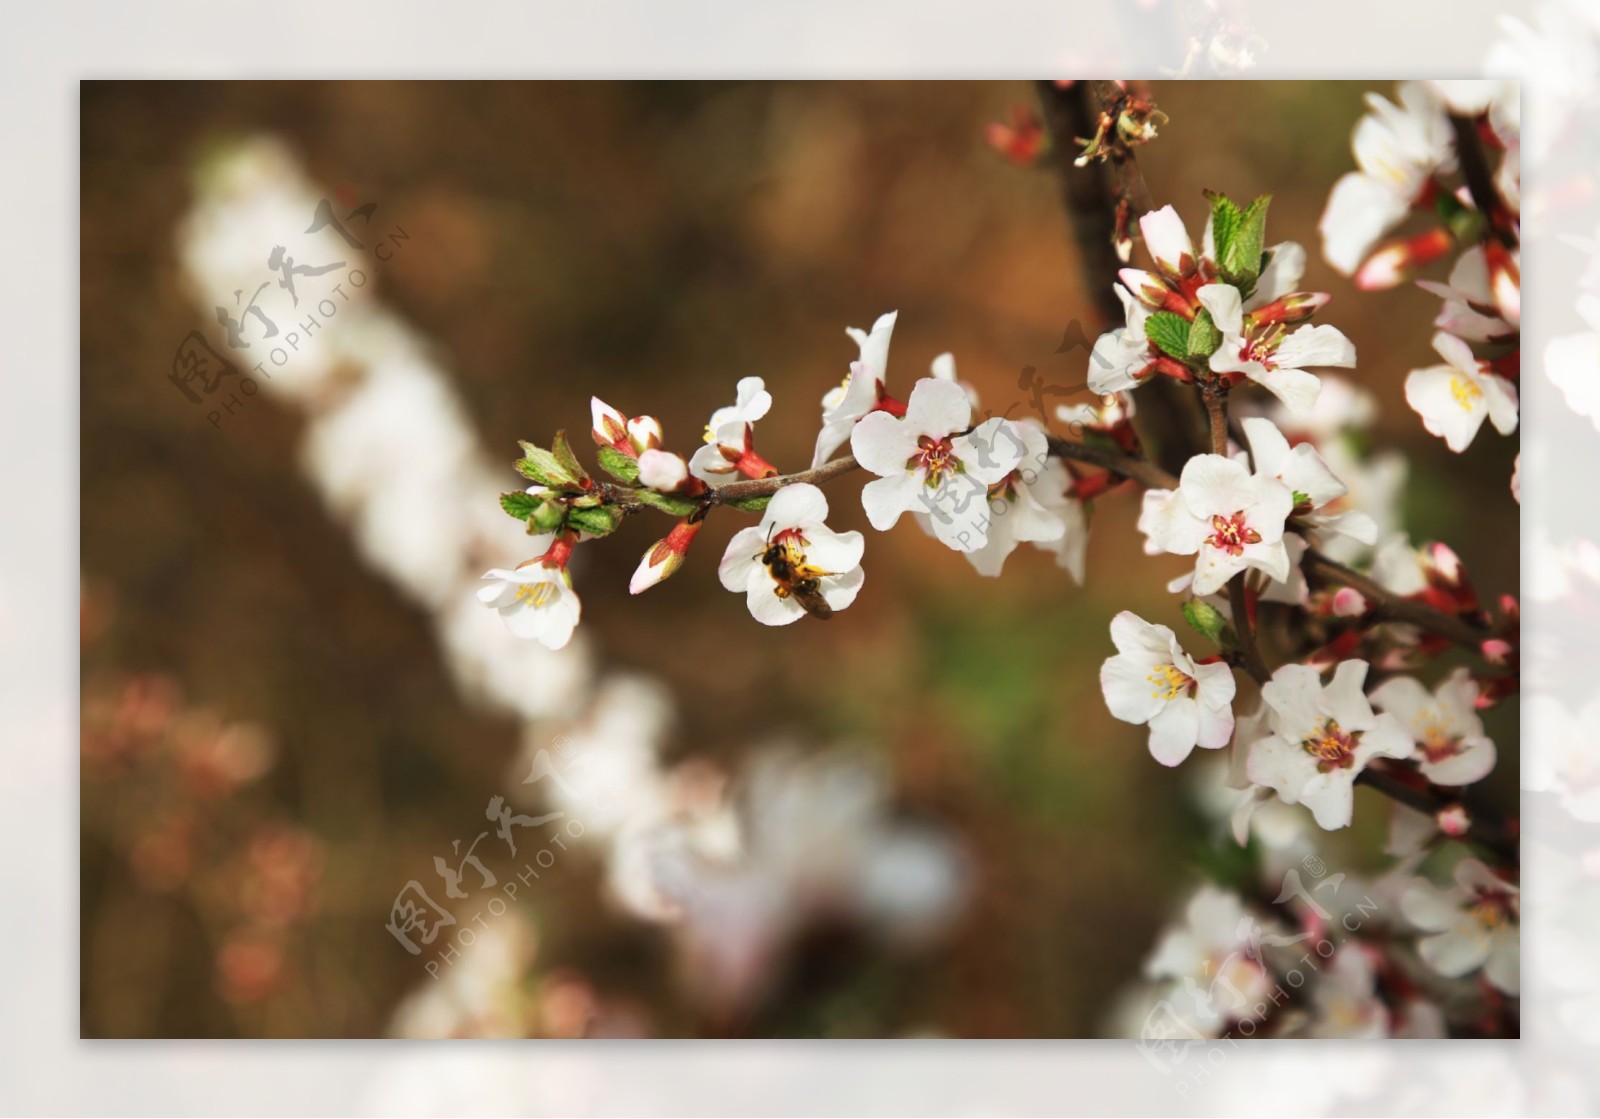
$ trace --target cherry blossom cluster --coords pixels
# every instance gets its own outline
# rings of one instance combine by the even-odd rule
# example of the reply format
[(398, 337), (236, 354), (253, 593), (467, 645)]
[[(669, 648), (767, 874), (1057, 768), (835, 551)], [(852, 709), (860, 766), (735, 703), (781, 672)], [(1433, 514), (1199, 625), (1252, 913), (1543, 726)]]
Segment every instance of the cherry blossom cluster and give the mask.
[[(486, 572), (478, 599), (501, 614), (511, 632), (559, 650), (570, 638), (582, 612), (568, 567), (577, 544), (614, 533), (627, 515), (650, 508), (677, 517), (679, 522), (643, 555), (628, 590), (637, 595), (678, 572), (709, 511), (719, 505), (761, 514), (760, 522), (735, 534), (717, 569), (724, 588), (745, 595), (752, 617), (766, 625), (787, 625), (809, 614), (823, 618), (852, 604), (864, 584), (862, 533), (830, 530), (828, 501), (817, 484), (859, 467), (876, 476), (861, 489), (862, 508), (873, 529), (887, 532), (908, 512), (931, 537), (967, 558), (978, 573), (995, 577), (1022, 542), (1056, 554), (1059, 564), (1081, 580), (1087, 531), (1083, 500), (1106, 486), (1105, 472), (1071, 472), (1053, 452), (1046, 428), (1032, 419), (975, 418), (976, 392), (957, 378), (952, 354), (938, 355), (902, 401), (889, 391), (888, 360), (896, 313), (880, 316), (870, 330), (847, 329), (858, 351), (841, 383), (824, 394), (811, 468), (784, 476), (757, 450), (756, 426), (774, 403), (761, 377), (743, 377), (736, 386), (734, 403), (711, 413), (701, 446), (686, 456), (666, 448), (662, 425), (650, 415), (629, 417), (597, 398), (592, 401), (592, 435), (600, 468), (611, 480), (595, 479), (578, 460), (563, 432), (548, 449), (526, 442), (516, 468), (533, 484), (500, 497), (505, 512), (525, 523), (540, 553), (516, 567)], [(1111, 443), (1129, 441), (1131, 410), (1113, 398), (1071, 411), (1076, 428)]]
[[(1444, 439), (1451, 452), (1465, 452), (1486, 420), (1503, 436), (1515, 431), (1519, 420), (1520, 330), (1520, 83), (1509, 81), (1403, 82), (1394, 104), (1376, 93), (1368, 96), (1369, 111), (1357, 125), (1352, 142), (1358, 168), (1336, 183), (1320, 223), (1325, 259), (1367, 291), (1391, 288), (1423, 268), (1455, 254), (1447, 280), (1421, 279), (1416, 283), (1442, 300), (1432, 344), (1442, 362), (1409, 372), (1405, 385), (1407, 401), (1430, 433)], [(1406, 223), (1427, 226), (1421, 231), (1387, 243), (1383, 239)], [(1489, 167), (1489, 152), (1498, 154), (1498, 166)]]

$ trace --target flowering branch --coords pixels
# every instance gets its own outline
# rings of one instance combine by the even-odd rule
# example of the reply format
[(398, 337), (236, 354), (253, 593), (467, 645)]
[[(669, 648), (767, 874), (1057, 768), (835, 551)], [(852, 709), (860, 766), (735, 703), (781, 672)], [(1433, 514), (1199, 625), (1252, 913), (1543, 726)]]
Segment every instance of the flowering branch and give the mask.
[(1468, 805), (1466, 796), (1457, 796), (1445, 789), (1405, 779), (1411, 775), (1404, 772), (1374, 767), (1364, 770), (1356, 779), (1356, 783), (1365, 785), (1393, 800), (1436, 819), (1449, 810), (1459, 807), (1468, 815), (1460, 834), (1454, 837), (1476, 846), (1508, 867), (1517, 866), (1519, 844), (1505, 824), (1484, 806), (1475, 803)]
[(1316, 549), (1307, 550), (1301, 562), (1302, 571), (1325, 581), (1354, 589), (1367, 599), (1373, 613), (1378, 617), (1414, 625), (1454, 642), (1481, 652), (1483, 643), (1495, 636), (1491, 631), (1460, 617), (1448, 614), (1422, 602), (1396, 594), (1367, 576), (1331, 559)]

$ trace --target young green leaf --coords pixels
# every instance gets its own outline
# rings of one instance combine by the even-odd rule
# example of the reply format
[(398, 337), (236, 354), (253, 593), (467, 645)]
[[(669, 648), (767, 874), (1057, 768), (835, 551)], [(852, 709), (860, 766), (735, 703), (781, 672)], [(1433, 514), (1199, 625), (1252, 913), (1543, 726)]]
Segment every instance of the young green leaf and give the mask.
[(521, 491), (514, 491), (500, 495), (500, 503), (506, 513), (516, 519), (526, 521), (538, 503), (537, 499), (533, 496)]
[(1182, 612), (1189, 625), (1208, 640), (1217, 641), (1227, 623), (1225, 616), (1215, 607), (1200, 599), (1189, 599), (1182, 604)]
[(1145, 322), (1145, 332), (1148, 339), (1156, 344), (1164, 353), (1181, 361), (1187, 358), (1190, 323), (1178, 314), (1168, 311), (1158, 311), (1149, 315)]
[(536, 505), (528, 522), (530, 533), (539, 532), (555, 532), (561, 528), (567, 518), (567, 508), (560, 503), (553, 501), (541, 501)]
[(752, 497), (734, 500), (727, 503), (733, 507), (742, 511), (759, 513), (765, 511), (771, 500), (771, 495), (760, 495)]
[(573, 509), (568, 513), (567, 522), (569, 527), (576, 528), (596, 537), (608, 535), (618, 527), (622, 518), (622, 512), (611, 505), (598, 507)]
[(634, 491), (635, 498), (641, 502), (674, 516), (682, 517), (690, 515), (699, 507), (695, 500), (660, 493), (656, 491), (642, 488)]
[(613, 478), (622, 483), (631, 485), (637, 481), (639, 473), (638, 463), (636, 459), (608, 445), (600, 445), (598, 449), (598, 460), (601, 467)]
[(516, 469), (526, 477), (549, 487), (560, 489), (575, 486), (578, 478), (567, 472), (558, 457), (550, 451), (525, 441), (521, 443), (525, 457), (515, 463)]
[(1238, 207), (1232, 200), (1217, 192), (1207, 191), (1205, 196), (1210, 200), (1212, 207), (1211, 223), (1212, 227), (1213, 250), (1218, 261), (1224, 258), (1235, 236), (1241, 222), (1242, 214)]
[(557, 432), (554, 438), (552, 452), (562, 469), (574, 482), (581, 483), (588, 481), (588, 475), (571, 449), (563, 430)]
[(1208, 357), (1217, 349), (1222, 339), (1221, 333), (1215, 325), (1208, 311), (1202, 308), (1197, 312), (1195, 320), (1190, 324), (1186, 345), (1186, 357)]
[(1265, 237), (1265, 220), (1272, 196), (1268, 194), (1256, 198), (1243, 212), (1225, 253), (1219, 251), (1218, 265), (1221, 279), (1238, 287), (1244, 297), (1250, 295), (1261, 270)]

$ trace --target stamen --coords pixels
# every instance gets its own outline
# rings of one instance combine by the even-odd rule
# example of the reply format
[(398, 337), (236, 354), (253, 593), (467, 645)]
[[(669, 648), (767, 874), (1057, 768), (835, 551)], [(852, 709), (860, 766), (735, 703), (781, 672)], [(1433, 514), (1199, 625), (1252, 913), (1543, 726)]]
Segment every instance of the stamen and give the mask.
[(1459, 375), (1453, 375), (1450, 384), (1451, 393), (1458, 405), (1465, 411), (1471, 411), (1483, 395), (1481, 388), (1475, 383)]
[(519, 586), (516, 592), (516, 600), (525, 601), (535, 608), (541, 608), (549, 604), (559, 596), (560, 588), (552, 582), (539, 582), (535, 583), (526, 583)]
[(961, 460), (954, 455), (951, 440), (947, 437), (936, 439), (925, 434), (918, 439), (918, 451), (907, 460), (906, 467), (909, 473), (920, 468), (926, 470), (926, 484), (931, 487), (938, 487), (945, 473), (959, 473), (962, 469)]
[(1330, 719), (1325, 721), (1317, 733), (1303, 740), (1301, 746), (1316, 759), (1319, 772), (1327, 773), (1335, 769), (1350, 768), (1354, 763), (1354, 753), (1363, 732), (1343, 732), (1335, 720)]
[(1194, 685), (1194, 680), (1170, 664), (1159, 667), (1146, 678), (1157, 687), (1152, 693), (1152, 697), (1169, 701), (1179, 697)]
[(1259, 543), (1262, 538), (1259, 533), (1246, 525), (1244, 512), (1240, 511), (1229, 517), (1215, 515), (1212, 519), (1213, 535), (1207, 538), (1205, 542), (1233, 556), (1239, 556), (1246, 545)]

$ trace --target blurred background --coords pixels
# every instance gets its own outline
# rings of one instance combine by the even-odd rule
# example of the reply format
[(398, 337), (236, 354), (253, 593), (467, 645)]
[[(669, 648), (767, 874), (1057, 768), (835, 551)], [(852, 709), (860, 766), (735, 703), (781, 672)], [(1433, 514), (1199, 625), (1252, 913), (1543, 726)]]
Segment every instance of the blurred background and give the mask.
[[(359, 391), (372, 321), (330, 319), (322, 337), (341, 356), (302, 390), (285, 375), (215, 423), (168, 378), (178, 344), (197, 328), (225, 352), (212, 307), (248, 302), (275, 243), (301, 253), (312, 208), (256, 229), (207, 224), (207, 191), (228, 193), (241, 145), (259, 144), (252, 181), (371, 214), (348, 228), (406, 232), (362, 295), (445, 387), (369, 413), (364, 429), (410, 431), (420, 412), (454, 416), (496, 471), (479, 517), (500, 518), (493, 492), (516, 487), (516, 443), (566, 428), (587, 460), (588, 396), (663, 420), (669, 448), (688, 452), (740, 376), (763, 376), (776, 404), (759, 430), (761, 452), (785, 472), (808, 465), (823, 395), (856, 354), (843, 330), (898, 309), (890, 385), (903, 390), (944, 350), (994, 413), (1032, 411), (1018, 372), (1030, 364), (1053, 386), (1081, 383), (1087, 354), (1055, 352), (1073, 320), (1098, 333), (1051, 168), (1014, 166), (984, 143), (984, 126), (1033, 101), (1028, 83), (84, 83), (82, 95), (83, 798), (81, 1030), (89, 1037), (474, 1035), (1093, 1036), (1171, 910), (1228, 850), (1191, 796), (1195, 774), (1154, 764), (1142, 730), (1110, 719), (1097, 686), (1110, 617), (1122, 608), (1179, 627), (1178, 603), (1161, 588), (1183, 562), (1141, 555), (1131, 493), (1096, 502), (1084, 589), (1041, 553), (1021, 549), (992, 581), (906, 523), (885, 536), (867, 529), (852, 479), (829, 487), (834, 527), (868, 530), (867, 588), (833, 621), (767, 631), (715, 580), (715, 559), (745, 516), (714, 516), (680, 574), (638, 601), (625, 594), (628, 575), (669, 522), (639, 518), (580, 554), (581, 643), (509, 682), (472, 679), (452, 594), (414, 569), (449, 531), (401, 500), (368, 517), (389, 477), (480, 454), (419, 437), (385, 460), (340, 464), (340, 429), (320, 422)], [(1299, 240), (1310, 252), (1306, 287), (1335, 295), (1324, 316), (1357, 344), (1355, 380), (1381, 402), (1372, 440), (1407, 456), (1406, 528), (1456, 547), (1485, 595), (1517, 587), (1517, 508), (1505, 488), (1516, 441), (1481, 438), (1461, 457), (1424, 433), (1399, 391), (1406, 371), (1427, 363), (1436, 297), (1414, 289), (1364, 295), (1320, 262), (1315, 224), (1348, 150), (1367, 84), (1169, 82), (1152, 87), (1170, 122), (1139, 155), (1156, 204), (1175, 203), (1198, 238), (1209, 188), (1240, 198), (1274, 192), (1268, 240)], [(534, 742), (646, 739), (672, 804), (727, 803), (745, 842), (772, 818), (794, 825), (748, 868), (746, 900), (794, 871), (845, 830), (829, 868), (915, 847), (906, 863), (879, 859), (855, 903), (800, 904), (750, 964), (717, 940), (733, 923), (675, 921), (631, 896), (613, 846), (576, 844), (437, 978), (386, 929), (398, 891), (415, 879), (467, 929), (478, 904), (448, 900), (433, 861), (486, 828), (485, 801), (504, 794), (533, 817), (546, 805), (523, 785)], [(1384, 814), (1362, 810), (1342, 845), (1353, 865), (1378, 861)], [(860, 815), (831, 821), (838, 757), (869, 780)], [(254, 269), (217, 284), (206, 254), (231, 236)], [(1514, 759), (1515, 708), (1490, 712), (1488, 731)], [(891, 896), (917, 920), (880, 920), (872, 900)], [(302, 265), (340, 255), (324, 229)], [(1515, 764), (1502, 764), (1492, 791), (1515, 797)], [(505, 880), (523, 863), (498, 852), (490, 868)], [(820, 809), (777, 800), (810, 787)], [(535, 699), (483, 703), (509, 687)]]

